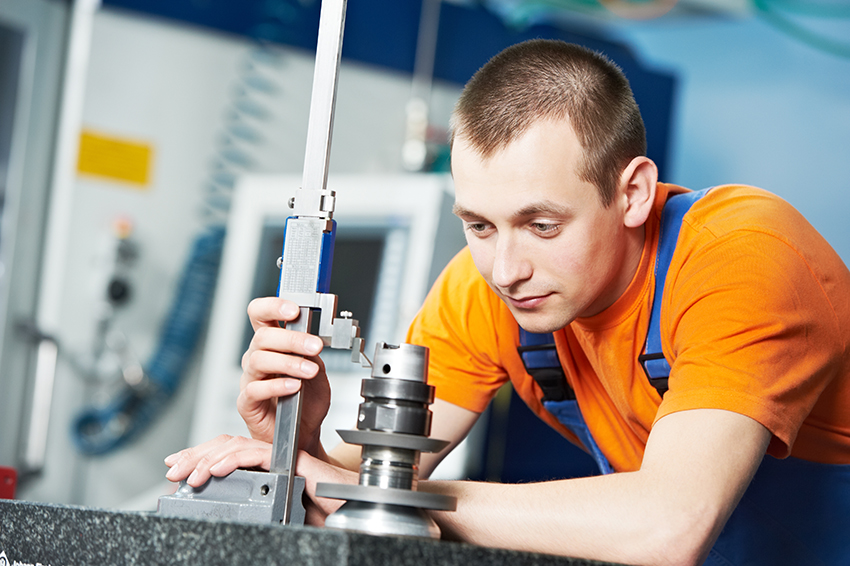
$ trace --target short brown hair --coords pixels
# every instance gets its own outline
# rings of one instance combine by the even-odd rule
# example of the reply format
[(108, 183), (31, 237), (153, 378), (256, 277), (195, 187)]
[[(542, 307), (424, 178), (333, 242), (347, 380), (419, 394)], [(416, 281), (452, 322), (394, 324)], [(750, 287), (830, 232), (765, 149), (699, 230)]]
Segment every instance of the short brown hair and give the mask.
[(544, 119), (568, 119), (584, 151), (578, 173), (580, 178), (597, 186), (603, 204), (607, 207), (613, 200), (621, 172), (633, 158), (646, 153), (645, 128), (628, 81), (618, 66), (603, 55), (578, 45), (552, 40), (531, 40), (507, 48), (482, 67), (467, 84), (455, 108), (452, 118), (452, 137), (463, 136), (485, 159), (517, 139), (536, 121)]

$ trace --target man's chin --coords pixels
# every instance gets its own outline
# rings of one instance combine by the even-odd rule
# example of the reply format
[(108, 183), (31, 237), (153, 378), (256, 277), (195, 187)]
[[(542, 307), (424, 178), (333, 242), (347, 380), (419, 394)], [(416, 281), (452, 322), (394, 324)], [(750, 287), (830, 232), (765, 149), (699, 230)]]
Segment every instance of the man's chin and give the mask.
[(569, 321), (564, 321), (557, 317), (546, 316), (541, 313), (532, 313), (510, 309), (521, 328), (528, 332), (532, 333), (541, 334), (552, 333), (562, 329), (569, 324)]

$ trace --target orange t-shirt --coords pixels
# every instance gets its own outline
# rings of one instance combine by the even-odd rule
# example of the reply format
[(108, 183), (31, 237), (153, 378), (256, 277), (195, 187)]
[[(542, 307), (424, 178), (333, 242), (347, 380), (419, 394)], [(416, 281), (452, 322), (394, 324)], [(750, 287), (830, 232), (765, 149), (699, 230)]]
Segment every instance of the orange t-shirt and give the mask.
[[(725, 409), (752, 417), (774, 434), (767, 452), (777, 457), (793, 456), (818, 462), (850, 464), (850, 272), (834, 251), (800, 214), (781, 199), (762, 190), (743, 186), (716, 186), (686, 213), (667, 277), (661, 313), (663, 351), (672, 368), (664, 401), (649, 383), (637, 359), (644, 346), (654, 290), (654, 268), (660, 213), (667, 196), (687, 189), (659, 183), (655, 209), (646, 225), (646, 241), (638, 270), (626, 291), (612, 306), (596, 316), (578, 319), (554, 334), (560, 360), (588, 427), (602, 451), (617, 472), (639, 469), (650, 429), (656, 420), (672, 412), (700, 408)], [(430, 347), (429, 382), (436, 387), (436, 397), (473, 411), (482, 412), (501, 385), (511, 380), (517, 392), (537, 415), (574, 442), (574, 436), (541, 406), (542, 391), (524, 369), (518, 353), (518, 325), (508, 309), (489, 288), (475, 268), (467, 248), (454, 258), (435, 284), (410, 329), (407, 341)]]

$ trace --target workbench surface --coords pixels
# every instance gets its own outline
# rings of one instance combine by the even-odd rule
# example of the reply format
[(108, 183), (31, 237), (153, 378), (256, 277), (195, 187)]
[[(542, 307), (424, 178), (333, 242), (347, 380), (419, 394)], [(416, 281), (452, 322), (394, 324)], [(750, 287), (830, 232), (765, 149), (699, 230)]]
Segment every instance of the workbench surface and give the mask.
[(68, 506), (49, 505), (18, 501), (0, 500), (0, 565), (91, 566), (178, 565), (192, 564), (215, 565), (381, 566), (385, 565), (402, 566), (444, 565), (449, 566), (586, 566), (604, 564), (594, 561), (487, 548), (472, 545), (425, 539), (371, 535), (313, 527), (285, 527), (191, 520), (161, 517), (150, 513), (119, 512)]

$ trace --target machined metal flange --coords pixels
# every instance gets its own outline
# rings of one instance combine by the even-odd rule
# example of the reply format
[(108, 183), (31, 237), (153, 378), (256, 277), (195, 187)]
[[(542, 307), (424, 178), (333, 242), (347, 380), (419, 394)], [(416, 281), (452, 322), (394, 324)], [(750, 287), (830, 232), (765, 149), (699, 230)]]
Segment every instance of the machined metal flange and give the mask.
[(363, 446), (367, 445), (389, 447), (429, 453), (436, 453), (447, 447), (450, 442), (416, 435), (363, 430), (340, 430), (336, 430), (345, 443)]
[(439, 494), (399, 489), (376, 487), (372, 486), (319, 483), (316, 490), (318, 496), (329, 498), (414, 507), (433, 510), (454, 511), (456, 507), (456, 498)]

